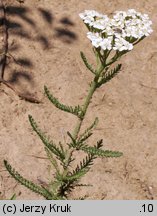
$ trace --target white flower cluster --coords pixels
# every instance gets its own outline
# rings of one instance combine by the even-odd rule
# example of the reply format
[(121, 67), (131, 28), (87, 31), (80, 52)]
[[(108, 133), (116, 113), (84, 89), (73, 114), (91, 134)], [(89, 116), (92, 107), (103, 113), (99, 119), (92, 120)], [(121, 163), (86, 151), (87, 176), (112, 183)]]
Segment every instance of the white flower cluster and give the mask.
[(101, 14), (94, 10), (86, 10), (82, 13), (78, 14), (87, 26), (90, 31), (90, 32), (87, 33), (87, 37), (91, 40), (93, 46), (97, 48), (99, 47), (103, 50), (115, 50), (119, 51), (132, 50), (133, 48), (134, 43), (143, 38), (150, 35), (153, 31), (151, 27), (152, 23), (149, 18), (147, 14), (142, 14), (139, 12), (137, 12), (133, 9), (131, 9), (127, 11), (119, 11), (115, 12), (113, 18), (110, 18), (106, 15)]

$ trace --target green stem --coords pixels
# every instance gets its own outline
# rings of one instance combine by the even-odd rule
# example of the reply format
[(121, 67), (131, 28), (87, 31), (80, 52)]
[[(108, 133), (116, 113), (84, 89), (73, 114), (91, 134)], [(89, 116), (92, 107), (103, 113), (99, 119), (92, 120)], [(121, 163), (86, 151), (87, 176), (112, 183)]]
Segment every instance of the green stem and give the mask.
[(84, 114), (83, 118), (78, 120), (78, 121), (76, 125), (75, 129), (73, 133), (73, 138), (76, 139), (77, 139), (79, 132), (81, 128), (82, 123), (84, 119), (86, 113), (91, 100), (94, 93), (97, 88), (97, 84), (101, 73), (104, 69), (105, 67), (106, 66), (101, 64), (99, 68), (91, 85), (87, 96), (83, 105), (83, 109), (82, 109)]
[[(104, 63), (103, 65), (101, 61), (100, 64), (100, 66), (98, 68), (95, 76), (90, 87), (87, 97), (85, 99), (82, 110), (84, 114), (83, 117), (84, 118), (78, 119), (78, 121), (74, 130), (73, 135), (72, 135), (75, 140), (76, 140), (80, 131), (82, 125), (83, 119), (84, 121), (85, 115), (86, 113), (91, 100), (94, 93), (96, 91), (99, 78), (101, 75), (101, 74), (105, 68), (106, 66)], [(67, 155), (65, 165), (66, 168), (64, 170), (62, 175), (63, 179), (67, 176), (69, 163), (71, 158), (74, 151), (74, 149), (70, 149), (67, 153)], [(62, 196), (62, 194), (59, 195)]]
[[(89, 90), (89, 92), (84, 103), (82, 111), (83, 111), (84, 115), (85, 116), (87, 109), (90, 103), (90, 101), (96, 89), (97, 85), (98, 84), (94, 81), (93, 81)], [(77, 139), (78, 134), (80, 130), (82, 123), (84, 119), (84, 116), (83, 118), (78, 120), (77, 124), (73, 133), (73, 138), (76, 139)]]
[[(74, 130), (73, 135), (72, 135), (75, 140), (76, 140), (80, 131), (82, 125), (83, 119), (84, 121), (85, 115), (86, 113), (91, 100), (94, 93), (96, 91), (99, 78), (106, 65), (103, 65), (100, 61), (100, 66), (98, 68), (95, 76), (90, 87), (88, 94), (83, 105), (83, 106), (82, 110), (84, 114), (83, 118), (79, 119), (78, 120), (78, 121)], [(73, 153), (74, 149), (70, 149), (69, 153), (68, 151), (67, 154), (67, 159), (66, 157), (65, 167), (66, 167), (63, 172), (63, 177), (67, 175), (68, 169), (68, 165), (71, 157)]]

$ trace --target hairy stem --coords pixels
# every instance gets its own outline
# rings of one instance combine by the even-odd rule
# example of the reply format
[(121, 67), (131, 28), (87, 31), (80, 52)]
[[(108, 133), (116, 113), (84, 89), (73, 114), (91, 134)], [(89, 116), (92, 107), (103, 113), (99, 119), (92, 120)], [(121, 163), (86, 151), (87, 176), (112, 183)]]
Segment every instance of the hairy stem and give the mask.
[[(83, 117), (84, 118), (78, 119), (78, 121), (74, 130), (73, 135), (74, 140), (76, 140), (80, 131), (82, 124), (83, 121), (89, 105), (93, 95), (97, 88), (98, 81), (101, 74), (105, 68), (106, 66), (104, 63), (103, 65), (100, 61), (100, 66), (98, 66), (98, 68), (96, 72), (95, 76), (90, 86), (90, 89), (89, 89), (87, 97), (85, 99), (82, 110), (84, 114)], [(62, 176), (65, 177), (67, 175), (69, 166), (70, 160), (73, 154), (74, 150), (75, 149), (70, 149), (67, 153), (67, 155), (65, 165), (66, 168), (64, 170)], [(64, 194), (60, 194), (61, 197)]]
[[(93, 81), (89, 90), (89, 92), (84, 103), (83, 107), (83, 111), (84, 115), (85, 116), (87, 109), (90, 103), (92, 97), (96, 89), (96, 87), (97, 83), (94, 81)], [(76, 125), (75, 129), (73, 133), (73, 138), (76, 139), (77, 139), (78, 134), (80, 130), (83, 120), (84, 120), (84, 116), (83, 118), (83, 119), (79, 119)]]
[(74, 130), (73, 134), (73, 138), (76, 139), (77, 139), (79, 132), (81, 128), (82, 123), (85, 117), (85, 115), (87, 111), (89, 105), (93, 95), (97, 88), (97, 85), (100, 75), (104, 69), (105, 67), (105, 65), (101, 64), (98, 69), (93, 81), (92, 82), (92, 83), (89, 90), (88, 94), (83, 105), (83, 111), (84, 115), (82, 119), (79, 119)]

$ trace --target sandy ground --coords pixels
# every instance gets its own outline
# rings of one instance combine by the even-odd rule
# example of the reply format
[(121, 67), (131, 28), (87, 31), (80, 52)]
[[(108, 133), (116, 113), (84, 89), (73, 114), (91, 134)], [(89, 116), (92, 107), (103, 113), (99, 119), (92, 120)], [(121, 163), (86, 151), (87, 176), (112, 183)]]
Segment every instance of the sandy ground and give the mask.
[(144, 13), (148, 13), (153, 22), (154, 33), (135, 47), (135, 49), (120, 60), (124, 64), (121, 73), (109, 83), (97, 91), (87, 113), (85, 127), (91, 123), (96, 116), (99, 118), (99, 124), (91, 141), (91, 145), (99, 139), (104, 138), (104, 149), (110, 149), (124, 152), (124, 156), (117, 159), (98, 159), (90, 172), (82, 179), (83, 183), (93, 184), (93, 187), (77, 189), (70, 195), (74, 197), (80, 197), (86, 194), (88, 199), (157, 199), (157, 84), (157, 42), (157, 12), (157, 0), (142, 0), (138, 1), (116, 0), (47, 0), (26, 0), (20, 4), (17, 0), (8, 1), (9, 51), (20, 64), (9, 58), (5, 74), (5, 79), (10, 81), (18, 90), (26, 94), (31, 93), (36, 95), (43, 102), (39, 104), (33, 104), (20, 99), (12, 90), (1, 84), (0, 89), (0, 189), (3, 198), (9, 198), (13, 193), (17, 193), (17, 199), (41, 199), (43, 198), (31, 192), (16, 182), (6, 171), (3, 165), (3, 160), (7, 159), (21, 174), (36, 183), (47, 182), (49, 177), (48, 173), (49, 163), (46, 159), (43, 145), (32, 129), (28, 121), (28, 114), (32, 115), (43, 130), (53, 137), (55, 141), (66, 141), (66, 131), (71, 131), (76, 123), (76, 118), (55, 108), (43, 94), (43, 87), (45, 83), (53, 93), (65, 104), (76, 105), (83, 102), (83, 98), (87, 93), (88, 85), (92, 78), (92, 74), (87, 71), (81, 61), (79, 54), (80, 50), (84, 51), (91, 62), (94, 62), (91, 46), (86, 36), (87, 30), (77, 15), (85, 9), (94, 9), (106, 14), (110, 14), (117, 10), (122, 10), (133, 8)]

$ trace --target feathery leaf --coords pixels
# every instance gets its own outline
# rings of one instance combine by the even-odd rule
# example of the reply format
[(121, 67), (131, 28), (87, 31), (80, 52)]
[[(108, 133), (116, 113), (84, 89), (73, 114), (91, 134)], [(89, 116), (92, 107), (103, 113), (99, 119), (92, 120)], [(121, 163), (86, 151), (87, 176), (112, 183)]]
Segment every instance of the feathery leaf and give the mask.
[(88, 139), (92, 134), (91, 130), (95, 128), (97, 126), (98, 122), (98, 118), (96, 117), (94, 121), (90, 126), (90, 127), (87, 128), (79, 137), (78, 142), (81, 143)]
[(120, 64), (119, 64), (112, 70), (111, 70), (104, 74), (104, 75), (100, 81), (98, 82), (97, 87), (99, 87), (103, 84), (107, 83), (108, 82), (117, 75), (120, 70), (122, 65)]
[(103, 145), (103, 139), (100, 140), (96, 142), (98, 143), (93, 147), (97, 147), (95, 148), (100, 149)]
[(95, 70), (91, 67), (93, 66), (89, 64), (87, 59), (84, 53), (81, 51), (80, 54), (82, 59), (84, 63), (87, 68), (88, 69), (94, 74), (96, 74)]
[(84, 158), (82, 162), (81, 161), (79, 166), (78, 164), (75, 170), (72, 170), (74, 171), (70, 174), (72, 175), (66, 176), (66, 178), (67, 180), (74, 181), (78, 180), (88, 172), (90, 168), (93, 164), (93, 161), (96, 157), (94, 155), (88, 154), (90, 155), (86, 156), (85, 160)]
[(38, 135), (42, 141), (45, 146), (52, 152), (56, 155), (59, 160), (63, 162), (65, 158), (65, 155), (62, 150), (53, 143), (53, 141), (50, 141), (47, 137), (38, 127), (38, 126), (35, 121), (31, 115), (29, 115), (29, 120), (31, 125), (33, 129)]
[(81, 147), (80, 149), (89, 154), (90, 154), (101, 157), (119, 157), (123, 155), (123, 153), (116, 151), (112, 151), (99, 149), (96, 147), (91, 147), (86, 145), (86, 146)]
[(24, 178), (16, 171), (11, 166), (6, 160), (4, 160), (4, 164), (9, 173), (20, 183), (34, 192), (41, 195), (47, 199), (53, 199), (53, 195), (41, 187), (28, 180)]
[(51, 94), (50, 93), (47, 87), (45, 85), (44, 88), (46, 94), (48, 98), (54, 105), (56, 107), (61, 110), (75, 115), (79, 117), (80, 118), (84, 117), (83, 116), (83, 112), (80, 106), (79, 105), (74, 107), (74, 109), (72, 106), (68, 106), (60, 103), (58, 99), (56, 98)]
[(70, 132), (67, 132), (67, 134), (71, 139), (72, 143), (68, 144), (70, 148), (71, 147), (75, 148), (77, 146), (77, 142), (73, 137)]

